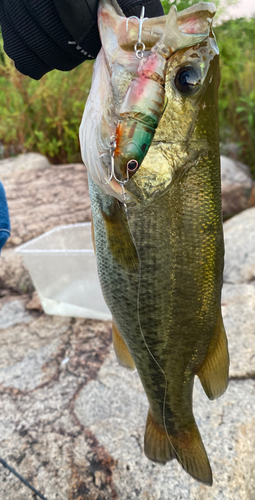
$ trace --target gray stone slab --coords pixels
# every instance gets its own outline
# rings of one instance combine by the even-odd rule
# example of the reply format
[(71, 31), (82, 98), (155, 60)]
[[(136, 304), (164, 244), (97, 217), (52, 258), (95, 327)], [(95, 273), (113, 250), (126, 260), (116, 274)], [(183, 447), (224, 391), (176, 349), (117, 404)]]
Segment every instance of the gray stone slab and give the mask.
[(221, 173), (222, 195), (222, 199), (223, 213), (224, 217), (230, 217), (248, 208), (251, 194), (254, 184), (249, 167), (226, 156), (222, 155), (221, 158)]
[(7, 303), (3, 305), (0, 311), (0, 329), (4, 329), (16, 324), (20, 322), (27, 323), (33, 318), (31, 316), (25, 308), (22, 300), (18, 299)]
[(57, 226), (80, 222), (89, 221), (91, 217), (86, 168), (83, 164), (70, 164), (66, 165), (56, 165), (45, 168), (34, 168), (15, 171), (7, 175), (3, 182), (6, 192), (9, 208), (12, 230), (11, 235), (6, 244), (6, 248), (19, 245)]
[(224, 278), (224, 282), (231, 283), (243, 283), (255, 280), (255, 208), (250, 208), (237, 215), (224, 223), (225, 255)]
[[(113, 459), (103, 448), (90, 431), (80, 424), (73, 412), (73, 401), (83, 385), (95, 377), (107, 353), (110, 342), (109, 323), (49, 316), (42, 314), (27, 324), (21, 323), (1, 331), (0, 338), (0, 373), (1, 377), (0, 390), (0, 455), (48, 499), (71, 500), (111, 500), (116, 498), (112, 479)], [(0, 465), (0, 500), (32, 500), (32, 494), (21, 482)]]
[(15, 157), (11, 157), (1, 160), (0, 159), (0, 163), (1, 179), (9, 178), (13, 173), (18, 172), (22, 172), (27, 171), (33, 169), (42, 169), (49, 168), (50, 164), (48, 160), (44, 155), (37, 153), (25, 153)]
[(49, 345), (48, 345), (36, 350), (28, 349), (27, 354), (22, 361), (0, 370), (0, 384), (4, 384), (6, 387), (10, 387), (22, 390), (33, 390), (43, 382), (44, 378), (43, 367), (49, 360), (51, 356), (57, 349), (59, 342), (56, 340)]
[(244, 377), (250, 375), (255, 375), (255, 284), (240, 284), (238, 285), (224, 284), (222, 296), (222, 309), (223, 319), (228, 339), (230, 358), (230, 376), (235, 377)]
[(241, 185), (247, 188), (251, 188), (253, 186), (254, 182), (251, 175), (250, 168), (246, 165), (240, 162), (234, 160), (222, 154), (220, 158), (221, 162), (221, 175), (222, 187), (223, 189), (228, 186), (236, 183)]
[(29, 272), (25, 265), (22, 257), (16, 253), (13, 249), (3, 248), (1, 252), (0, 279), (0, 294), (5, 290), (7, 294), (8, 293), (12, 292), (20, 294), (28, 293), (34, 291), (34, 286), (30, 277)]

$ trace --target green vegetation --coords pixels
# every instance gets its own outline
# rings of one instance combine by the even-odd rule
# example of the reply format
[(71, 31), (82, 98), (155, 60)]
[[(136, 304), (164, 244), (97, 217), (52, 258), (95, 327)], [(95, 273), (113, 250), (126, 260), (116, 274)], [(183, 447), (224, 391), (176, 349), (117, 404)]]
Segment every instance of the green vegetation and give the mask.
[(251, 167), (255, 176), (255, 17), (249, 20), (243, 19), (230, 20), (215, 28), (215, 32), (220, 52), (221, 80), (219, 92), (219, 112), (220, 138), (221, 142), (234, 142), (239, 143), (241, 150), (240, 159)]
[[(164, 12), (167, 14), (169, 10), (171, 5), (176, 5), (178, 11), (180, 11), (189, 7), (193, 5), (194, 4), (198, 3), (198, 0), (169, 0), (161, 0), (162, 6), (163, 4)], [(216, 16), (215, 15), (216, 22), (219, 17), (222, 17), (222, 15), (227, 14), (228, 8), (231, 4), (231, 6), (238, 4), (239, 0), (212, 0), (215, 5), (217, 9)], [(210, 0), (203, 0), (206, 1), (210, 2)]]
[[(242, 18), (227, 21), (215, 27), (214, 28), (220, 53), (221, 82), (219, 90), (219, 113), (220, 139), (221, 143), (232, 142), (239, 144), (240, 148), (240, 160), (249, 165), (255, 178), (255, 17), (249, 20)], [(228, 6), (238, 3), (238, 1), (226, 0), (213, 0), (217, 7), (217, 12), (216, 23), (219, 16), (226, 15)], [(170, 5), (175, 4), (179, 11), (196, 3), (199, 0), (173, 0)], [(166, 14), (169, 9), (169, 4), (168, 0), (161, 0)]]
[(4, 54), (2, 47), (2, 40), (0, 40), (0, 143), (4, 146), (7, 153), (15, 154), (26, 151), (37, 151), (47, 156), (52, 163), (63, 163), (81, 161), (79, 146), (78, 130), (85, 104), (90, 88), (93, 63), (87, 62), (70, 72), (51, 71), (38, 82), (20, 74), (15, 68), (12, 61)]
[[(78, 130), (88, 92), (90, 87), (93, 64), (88, 61), (69, 73), (53, 71), (45, 76), (38, 82), (33, 81), (17, 72), (9, 58), (4, 53), (0, 44), (0, 142), (14, 154), (21, 151), (38, 151), (48, 156), (51, 162), (72, 162), (80, 159), (79, 153)], [(214, 28), (220, 50), (221, 78), (219, 97), (220, 138), (222, 143), (235, 142), (240, 145), (240, 160), (250, 165), (255, 176), (255, 39), (255, 18), (248, 20), (244, 19), (230, 20)], [(186, 8), (197, 0), (174, 0), (179, 9)], [(228, 5), (230, 0), (220, 0), (221, 12)], [(167, 0), (162, 1), (168, 5)]]

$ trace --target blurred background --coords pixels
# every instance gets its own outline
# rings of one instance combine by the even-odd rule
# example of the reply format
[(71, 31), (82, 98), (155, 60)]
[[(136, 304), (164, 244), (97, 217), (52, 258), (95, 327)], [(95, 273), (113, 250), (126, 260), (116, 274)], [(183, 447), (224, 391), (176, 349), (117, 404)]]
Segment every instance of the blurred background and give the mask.
[[(29, 151), (39, 152), (48, 157), (51, 163), (58, 164), (77, 162), (81, 161), (79, 149), (78, 130), (87, 96), (89, 92), (93, 67), (93, 62), (86, 62), (70, 72), (52, 71), (37, 82), (17, 72), (12, 62), (3, 51), (3, 43), (0, 35), (0, 159)], [(216, 0), (217, 14), (214, 24), (214, 29), (221, 55), (221, 83), (219, 91), (219, 116), (221, 152), (248, 165), (255, 179), (255, 33), (255, 6), (252, 0)], [(179, 11), (195, 3), (195, 0), (176, 0), (171, 4), (176, 4)], [(168, 0), (162, 1), (166, 14), (169, 9)]]

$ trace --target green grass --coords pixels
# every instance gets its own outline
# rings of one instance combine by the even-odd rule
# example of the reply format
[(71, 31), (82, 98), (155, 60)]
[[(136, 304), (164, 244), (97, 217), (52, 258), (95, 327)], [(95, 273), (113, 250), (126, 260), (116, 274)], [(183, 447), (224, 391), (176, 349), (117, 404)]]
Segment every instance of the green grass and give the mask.
[(4, 53), (0, 46), (0, 141), (5, 147), (6, 152), (10, 151), (14, 154), (23, 151), (37, 151), (45, 155), (54, 163), (63, 163), (81, 161), (79, 148), (78, 131), (86, 100), (89, 92), (93, 67), (93, 63), (89, 61), (84, 63), (70, 72), (62, 72), (55, 70), (47, 74), (38, 82), (20, 74), (15, 68), (13, 63)]

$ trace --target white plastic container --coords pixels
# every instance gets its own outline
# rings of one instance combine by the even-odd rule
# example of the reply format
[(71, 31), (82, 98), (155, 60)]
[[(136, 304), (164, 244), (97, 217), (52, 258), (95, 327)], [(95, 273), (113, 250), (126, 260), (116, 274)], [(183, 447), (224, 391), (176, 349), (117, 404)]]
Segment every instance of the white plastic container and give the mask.
[(97, 273), (96, 259), (94, 253), (91, 235), (91, 223), (80, 223), (71, 225), (59, 226), (20, 246), (15, 250), (23, 257), (41, 301), (45, 313), (52, 315), (89, 318), (106, 320), (111, 319), (111, 314), (104, 300), (101, 290)]

